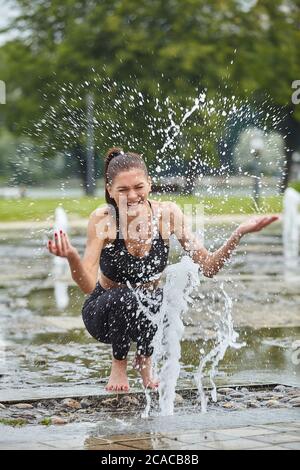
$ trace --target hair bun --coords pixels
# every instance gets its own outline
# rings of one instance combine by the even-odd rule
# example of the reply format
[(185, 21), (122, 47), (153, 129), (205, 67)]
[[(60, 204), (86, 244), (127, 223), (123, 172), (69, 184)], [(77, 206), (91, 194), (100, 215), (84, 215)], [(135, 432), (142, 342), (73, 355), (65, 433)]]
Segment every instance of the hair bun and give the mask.
[(118, 147), (114, 147), (110, 149), (109, 149), (106, 155), (106, 159), (110, 160), (115, 157), (116, 157), (121, 154), (124, 154), (123, 149)]

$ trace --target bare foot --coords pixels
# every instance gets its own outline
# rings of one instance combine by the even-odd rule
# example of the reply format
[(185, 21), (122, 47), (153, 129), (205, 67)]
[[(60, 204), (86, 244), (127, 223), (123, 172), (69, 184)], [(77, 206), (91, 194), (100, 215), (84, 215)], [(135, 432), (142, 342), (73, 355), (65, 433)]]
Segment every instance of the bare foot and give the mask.
[(129, 386), (127, 374), (127, 359), (121, 360), (117, 360), (113, 358), (111, 372), (110, 377), (108, 383), (105, 387), (107, 391), (129, 391)]
[(140, 372), (143, 382), (144, 387), (147, 388), (154, 390), (158, 389), (159, 384), (159, 380), (153, 379), (152, 374), (152, 359), (153, 358), (139, 355), (136, 355), (133, 363), (133, 367)]

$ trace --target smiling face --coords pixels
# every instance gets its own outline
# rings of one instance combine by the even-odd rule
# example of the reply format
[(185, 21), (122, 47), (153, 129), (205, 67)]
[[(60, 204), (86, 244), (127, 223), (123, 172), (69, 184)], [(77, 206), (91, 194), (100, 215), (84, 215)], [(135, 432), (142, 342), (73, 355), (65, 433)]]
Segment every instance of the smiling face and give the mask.
[(144, 206), (147, 201), (151, 188), (151, 180), (142, 169), (134, 168), (128, 171), (120, 171), (114, 178), (111, 185), (107, 185), (107, 188), (110, 195), (115, 201), (119, 209), (121, 204), (127, 204), (128, 213), (129, 215), (130, 209), (135, 209), (137, 211)]

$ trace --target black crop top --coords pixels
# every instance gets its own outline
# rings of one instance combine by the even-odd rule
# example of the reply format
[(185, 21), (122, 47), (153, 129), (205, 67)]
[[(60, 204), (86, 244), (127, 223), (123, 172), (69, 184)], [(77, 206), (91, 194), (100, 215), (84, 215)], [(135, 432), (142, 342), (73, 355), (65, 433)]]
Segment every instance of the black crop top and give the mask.
[(116, 222), (117, 230), (116, 239), (103, 248), (100, 257), (100, 269), (105, 276), (113, 281), (126, 284), (128, 280), (130, 284), (147, 283), (158, 278), (160, 274), (165, 268), (167, 264), (169, 251), (169, 245), (164, 242), (158, 228), (158, 220), (154, 212), (150, 201), (148, 201), (152, 210), (153, 220), (153, 234), (152, 244), (149, 252), (144, 257), (138, 257), (129, 253), (126, 247), (124, 238), (119, 236), (120, 231), (119, 220), (119, 212), (117, 208), (116, 213)]

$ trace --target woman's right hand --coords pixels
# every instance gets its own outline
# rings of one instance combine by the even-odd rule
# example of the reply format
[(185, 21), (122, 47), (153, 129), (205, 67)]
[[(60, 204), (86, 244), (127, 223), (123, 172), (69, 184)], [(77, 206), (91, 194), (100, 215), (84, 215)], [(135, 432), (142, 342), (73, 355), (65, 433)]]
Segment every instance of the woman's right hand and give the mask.
[(76, 248), (72, 246), (70, 242), (67, 234), (61, 230), (60, 229), (60, 233), (56, 232), (54, 234), (54, 241), (49, 239), (47, 247), (50, 253), (51, 253), (56, 256), (63, 257), (69, 259), (73, 258), (75, 256), (79, 256), (79, 254)]

